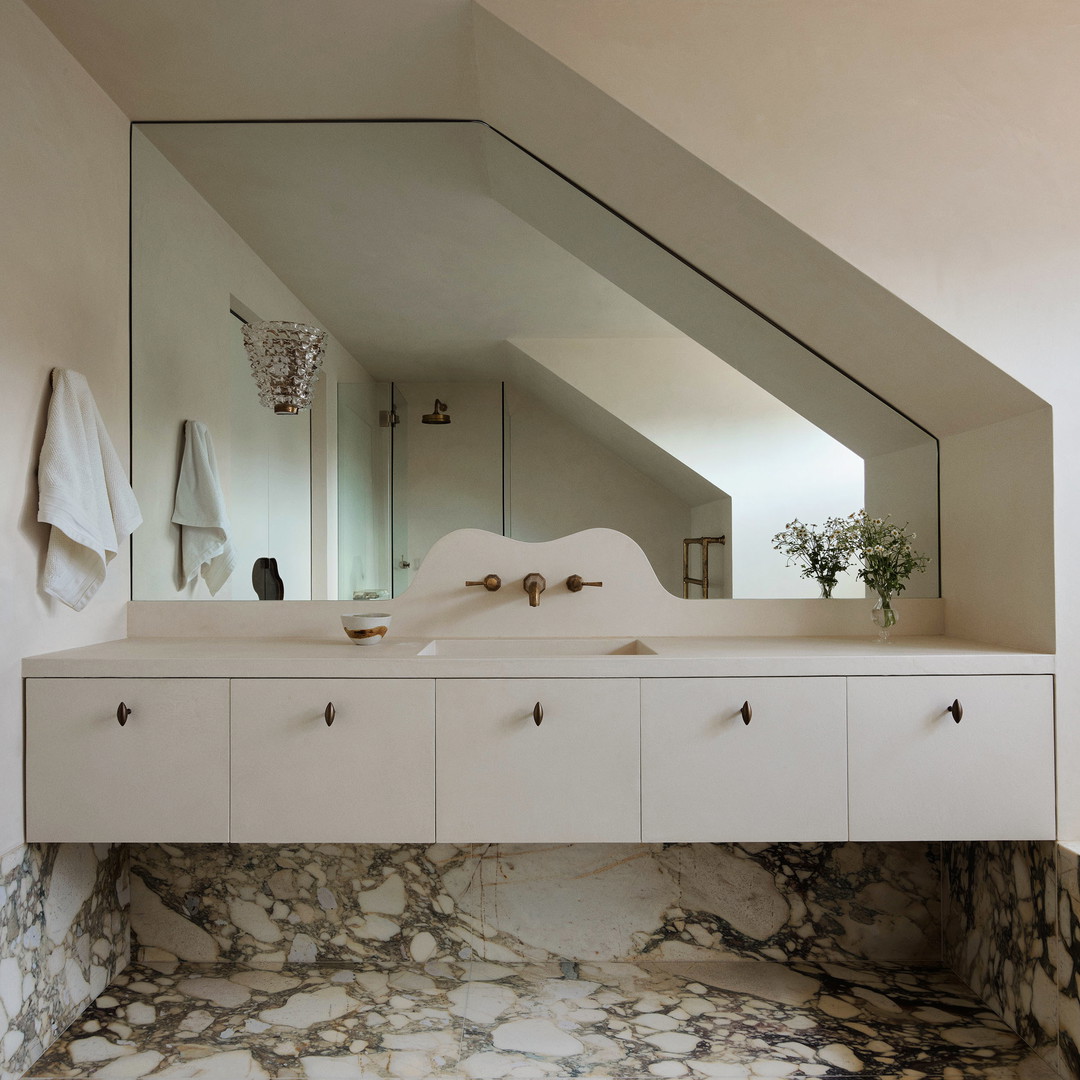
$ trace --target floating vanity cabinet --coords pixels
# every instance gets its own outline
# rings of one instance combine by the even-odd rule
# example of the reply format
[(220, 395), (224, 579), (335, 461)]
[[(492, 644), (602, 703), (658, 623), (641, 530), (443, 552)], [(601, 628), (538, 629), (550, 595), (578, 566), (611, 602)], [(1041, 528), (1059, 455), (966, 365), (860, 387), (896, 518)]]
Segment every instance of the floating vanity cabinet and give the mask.
[(606, 653), (612, 642), (598, 639), (585, 653), (563, 640), (565, 663), (545, 643), (465, 641), (441, 652), (409, 638), (375, 649), (278, 639), (168, 641), (150, 638), (106, 643), (25, 661), (27, 836), (34, 842), (394, 843), (750, 842), (876, 840), (1052, 839), (1056, 831), (1052, 657), (942, 639), (885, 649), (836, 639), (749, 643), (737, 639), (648, 638), (648, 651)]
[(1055, 796), (1052, 677), (1039, 675), (858, 677), (848, 679), (850, 820), (851, 840), (1050, 839), (1055, 835)]
[(440, 679), (437, 683), (437, 838), (447, 842), (637, 842), (640, 838), (639, 803), (639, 685), (637, 679), (583, 679)]
[(236, 679), (232, 681), (232, 842), (432, 842), (435, 838), (434, 789), (435, 699), (433, 679)]
[(224, 679), (172, 678), (29, 679), (26, 684), (26, 804), (27, 838), (31, 841), (70, 842), (225, 842), (229, 840), (228, 768), (229, 754), (229, 682)]
[(847, 839), (845, 685), (844, 678), (721, 678), (643, 679), (641, 685), (642, 731), (642, 840), (655, 842), (766, 841), (827, 841)]

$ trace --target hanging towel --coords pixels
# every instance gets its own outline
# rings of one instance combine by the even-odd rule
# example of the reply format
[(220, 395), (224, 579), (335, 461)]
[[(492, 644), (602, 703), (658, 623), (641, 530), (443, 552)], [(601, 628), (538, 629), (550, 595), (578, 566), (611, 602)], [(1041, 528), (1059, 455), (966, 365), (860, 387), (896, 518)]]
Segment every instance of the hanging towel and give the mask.
[(77, 611), (82, 610), (103, 582), (108, 564), (143, 518), (122, 464), (107, 433), (86, 379), (76, 371), (57, 368), (52, 371), (52, 391), (45, 434), (38, 465), (39, 502), (38, 521), (52, 525), (41, 588)]
[(235, 569), (237, 558), (230, 538), (231, 526), (225, 507), (212, 440), (206, 427), (202, 422), (189, 420), (185, 424), (184, 450), (176, 491), (172, 521), (181, 526), (181, 557), (184, 583), (189, 586), (201, 572), (211, 594), (215, 596)]

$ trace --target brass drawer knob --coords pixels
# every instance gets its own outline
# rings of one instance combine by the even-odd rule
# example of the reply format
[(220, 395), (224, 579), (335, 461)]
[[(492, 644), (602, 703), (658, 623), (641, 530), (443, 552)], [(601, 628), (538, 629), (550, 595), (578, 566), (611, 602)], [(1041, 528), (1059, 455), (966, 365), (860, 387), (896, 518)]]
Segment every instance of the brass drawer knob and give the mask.
[(332, 726), (336, 715), (336, 711), (332, 702), (328, 702), (324, 711), (324, 719), (327, 726), (328, 727)]
[(963, 715), (963, 708), (958, 699), (955, 699), (953, 703), (948, 707), (947, 711), (952, 715), (954, 722), (958, 724), (961, 722)]
[(753, 713), (751, 705), (748, 701), (745, 700), (739, 711), (740, 714), (745, 725), (749, 725), (751, 721)]
[(534, 707), (532, 715), (536, 726), (540, 726), (544, 716), (544, 711), (541, 703), (538, 701)]
[(122, 727), (126, 725), (128, 719), (131, 715), (131, 709), (122, 701), (121, 701), (116, 711), (116, 717), (119, 724)]

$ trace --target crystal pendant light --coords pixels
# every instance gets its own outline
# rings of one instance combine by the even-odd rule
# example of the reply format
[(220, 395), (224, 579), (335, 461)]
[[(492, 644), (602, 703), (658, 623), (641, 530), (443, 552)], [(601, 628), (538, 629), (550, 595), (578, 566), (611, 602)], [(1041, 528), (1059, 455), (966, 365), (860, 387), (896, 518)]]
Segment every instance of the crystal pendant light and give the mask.
[(310, 407), (325, 348), (326, 332), (318, 328), (293, 322), (268, 321), (245, 324), (243, 328), (243, 340), (250, 362), (252, 373), (258, 385), (260, 403), (281, 415), (296, 415)]

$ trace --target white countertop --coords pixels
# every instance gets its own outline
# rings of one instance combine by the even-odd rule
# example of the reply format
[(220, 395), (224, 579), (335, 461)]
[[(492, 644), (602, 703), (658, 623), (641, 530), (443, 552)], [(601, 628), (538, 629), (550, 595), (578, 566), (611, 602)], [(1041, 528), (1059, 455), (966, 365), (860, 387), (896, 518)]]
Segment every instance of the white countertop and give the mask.
[[(431, 643), (432, 638), (388, 639), (377, 646), (356, 646), (346, 639), (130, 638), (25, 658), (22, 675), (29, 678), (145, 677), (246, 678), (563, 678), (776, 676), (1053, 674), (1055, 657), (942, 637), (898, 637), (884, 645), (869, 636), (857, 638), (703, 637), (645, 637), (638, 639), (652, 654), (549, 656), (490, 656), (454, 657), (417, 654)], [(505, 652), (508, 647), (501, 639), (493, 639), (491, 652)], [(472, 641), (478, 652), (484, 653), (483, 639), (456, 639)]]

